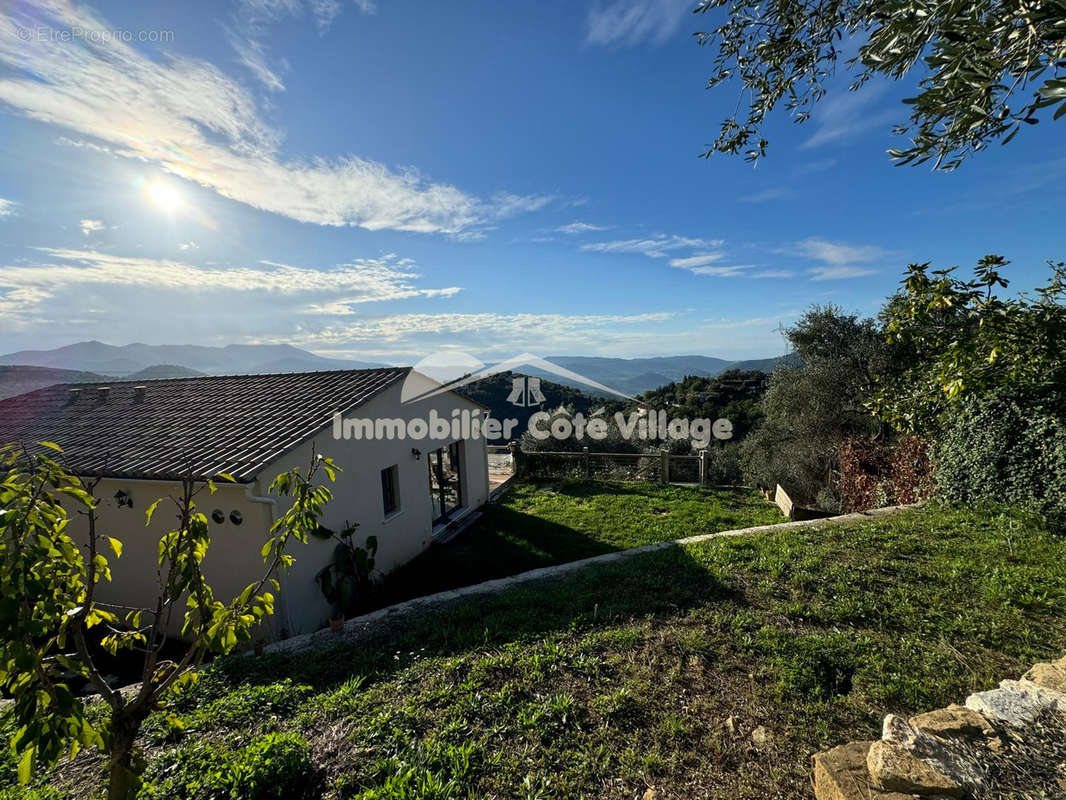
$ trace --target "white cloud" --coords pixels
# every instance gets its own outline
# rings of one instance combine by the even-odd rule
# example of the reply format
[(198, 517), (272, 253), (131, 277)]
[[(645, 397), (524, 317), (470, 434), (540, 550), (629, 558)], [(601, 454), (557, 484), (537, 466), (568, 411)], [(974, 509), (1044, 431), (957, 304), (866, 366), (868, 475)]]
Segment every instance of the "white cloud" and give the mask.
[(194, 241), (190, 240), (191, 241), (180, 243), (178, 244), (178, 248), (183, 251), (190, 250), (194, 250), (199, 248), (198, 244)]
[[(122, 41), (77, 40), (73, 42), (17, 39), (17, 26), (32, 30), (41, 25), (56, 30), (114, 28), (83, 7), (56, 1), (44, 6), (14, 5), (0, 28), (0, 64), (9, 69), (0, 80), (0, 101), (27, 116), (60, 126), (124, 157), (146, 161), (249, 206), (313, 224), (453, 234), (480, 228), (503, 217), (542, 208), (552, 198), (502, 193), (488, 199), (477, 198), (449, 184), (431, 182), (411, 167), (398, 171), (355, 155), (303, 160), (285, 159), (279, 151), (283, 135), (263, 121), (250, 93), (211, 64), (171, 54), (157, 63)], [(288, 2), (262, 0), (257, 7), (287, 9)]]
[(0, 198), (0, 218), (2, 218), (15, 215), (18, 204), (8, 199)]
[(673, 235), (669, 236), (660, 234), (647, 238), (642, 238), (582, 244), (580, 250), (590, 252), (613, 253), (635, 253), (654, 258), (666, 257), (673, 250), (692, 248), (713, 247), (722, 245), (724, 240), (710, 240)]
[(828, 267), (818, 267), (810, 269), (811, 280), (817, 281), (843, 279), (850, 279), (872, 275), (877, 273), (877, 270), (868, 268), (853, 266), (832, 266)]
[(127, 299), (133, 291), (143, 298), (135, 311), (168, 319), (177, 319), (205, 301), (225, 310), (225, 320), (240, 320), (243, 314), (263, 319), (266, 326), (278, 326), (280, 320), (320, 315), (352, 316), (356, 305), (417, 297), (448, 297), (460, 291), (459, 287), (423, 288), (415, 285), (419, 276), (411, 260), (388, 254), (378, 258), (362, 259), (320, 270), (267, 261), (248, 267), (227, 268), (200, 266), (174, 260), (121, 256), (90, 250), (39, 248), (42, 258), (35, 263), (0, 266), (0, 310), (28, 325), (65, 310), (81, 309), (88, 300), (114, 315), (114, 321), (128, 318), (133, 312)]
[(840, 94), (819, 102), (813, 111), (811, 122), (815, 128), (814, 133), (803, 143), (802, 148), (812, 148), (850, 138), (877, 127), (886, 128), (899, 119), (900, 114), (898, 104), (891, 109), (885, 108), (879, 110), (872, 108), (887, 92), (888, 84), (867, 84), (859, 90)]
[(725, 256), (721, 253), (704, 253), (686, 257), (674, 258), (669, 261), (670, 266), (685, 269), (693, 269), (706, 266), (713, 263), (721, 260)]
[(888, 251), (876, 246), (858, 246), (837, 242), (833, 242), (819, 238), (809, 238), (796, 244), (795, 249), (805, 257), (822, 261), (834, 266), (842, 266), (852, 262), (859, 262), (864, 263), (874, 261), (889, 255)]
[(593, 232), (607, 230), (609, 226), (602, 226), (578, 221), (573, 222), (553, 229), (557, 232), (568, 234), (580, 234), (588, 232)]
[(739, 198), (742, 202), (753, 203), (758, 203), (770, 201), (787, 197), (792, 194), (792, 190), (782, 187), (771, 187)]
[(105, 225), (102, 220), (97, 220), (84, 218), (80, 220), (80, 231), (86, 236), (99, 232), (105, 229)]
[[(341, 0), (246, 0), (238, 0), (228, 32), (230, 42), (238, 56), (238, 60), (271, 92), (284, 91), (285, 87), (278, 70), (268, 63), (268, 55), (263, 39), (271, 26), (287, 19), (298, 18), (309, 12), (320, 34), (324, 35), (342, 10)], [(356, 0), (355, 4), (363, 14), (372, 14), (377, 10), (373, 0)], [(287, 70), (287, 65), (283, 60), (281, 72)]]
[(599, 5), (590, 10), (587, 19), (587, 42), (598, 45), (609, 45), (632, 46), (647, 40), (661, 45), (677, 33), (685, 16), (695, 8), (694, 0), (615, 0), (605, 5)]
[(818, 281), (856, 278), (876, 274), (877, 270), (867, 265), (892, 255), (890, 251), (871, 245), (854, 245), (840, 242), (836, 242), (814, 237), (796, 243), (789, 248), (779, 249), (778, 253), (796, 255), (809, 260), (822, 262), (822, 264), (808, 270), (812, 280)]

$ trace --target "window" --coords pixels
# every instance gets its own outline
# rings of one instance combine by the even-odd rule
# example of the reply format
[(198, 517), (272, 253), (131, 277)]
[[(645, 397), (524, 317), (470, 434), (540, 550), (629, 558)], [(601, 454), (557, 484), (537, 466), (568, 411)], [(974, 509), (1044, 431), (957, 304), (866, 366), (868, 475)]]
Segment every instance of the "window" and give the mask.
[(462, 507), (464, 489), (460, 467), (463, 442), (456, 442), (428, 454), (429, 484), (433, 513), (433, 520), (435, 524), (447, 522), (453, 512)]
[(395, 513), (399, 510), (398, 465), (393, 465), (381, 471), (381, 477), (383, 504), (383, 509), (385, 516)]

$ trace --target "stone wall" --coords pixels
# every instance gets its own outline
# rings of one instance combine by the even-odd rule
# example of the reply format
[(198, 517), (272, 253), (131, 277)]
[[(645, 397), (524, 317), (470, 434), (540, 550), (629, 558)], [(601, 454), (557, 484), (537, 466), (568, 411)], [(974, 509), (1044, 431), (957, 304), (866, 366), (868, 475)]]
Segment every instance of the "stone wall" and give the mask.
[(964, 705), (954, 705), (906, 719), (891, 714), (885, 717), (881, 740), (849, 743), (813, 756), (813, 783), (816, 800), (913, 800), (917, 798), (968, 798), (1025, 797), (1066, 798), (1066, 656), (1053, 663), (1038, 663), (1019, 680), (1003, 680), (999, 688), (970, 695)]

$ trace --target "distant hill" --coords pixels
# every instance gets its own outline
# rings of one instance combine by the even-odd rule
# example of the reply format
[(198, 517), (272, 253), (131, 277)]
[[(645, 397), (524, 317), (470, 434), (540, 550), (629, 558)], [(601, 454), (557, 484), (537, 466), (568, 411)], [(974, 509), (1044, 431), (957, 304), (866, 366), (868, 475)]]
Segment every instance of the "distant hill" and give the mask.
[(203, 376), (205, 373), (184, 366), (167, 364), (160, 364), (151, 366), (133, 373), (123, 376), (123, 380), (130, 381), (175, 378), (198, 377)]
[(88, 341), (48, 350), (26, 350), (0, 356), (0, 365), (29, 365), (92, 372), (105, 375), (124, 376), (134, 374), (158, 365), (172, 365), (204, 374), (243, 374), (250, 373), (370, 368), (382, 364), (322, 357), (289, 345), (229, 345), (222, 347), (187, 345), (149, 345), (137, 343), (123, 346), (110, 345), (96, 341)]
[(773, 358), (749, 360), (734, 362), (729, 365), (728, 369), (733, 370), (771, 372), (775, 369), (783, 367), (796, 367), (801, 365), (802, 363), (798, 355), (794, 353), (789, 354)]
[(59, 383), (108, 381), (109, 377), (89, 372), (57, 369), (34, 366), (0, 366), (0, 399), (32, 391)]
[[(527, 405), (516, 405), (508, 400), (515, 386), (514, 378), (523, 376), (518, 373), (504, 372), (479, 380), (460, 389), (460, 393), (489, 408), (491, 416), (497, 419), (515, 419), (519, 421), (512, 439), (518, 439), (527, 428), (529, 416), (538, 411), (550, 411), (564, 405), (585, 413), (603, 404), (603, 400), (567, 386), (544, 379), (540, 383), (540, 390), (545, 400)], [(524, 391), (518, 401), (524, 404), (532, 399)], [(502, 440), (495, 444), (506, 444)]]
[[(732, 361), (708, 356), (683, 356), (624, 359), (618, 358), (571, 356), (548, 357), (549, 361), (618, 391), (635, 396), (656, 388), (680, 381), (687, 377), (714, 377), (727, 370), (738, 369), (745, 371), (755, 370), (769, 372), (781, 365), (792, 365), (799, 362), (793, 353), (783, 357), (742, 361)], [(538, 370), (523, 368), (524, 372), (588, 391), (582, 384)]]

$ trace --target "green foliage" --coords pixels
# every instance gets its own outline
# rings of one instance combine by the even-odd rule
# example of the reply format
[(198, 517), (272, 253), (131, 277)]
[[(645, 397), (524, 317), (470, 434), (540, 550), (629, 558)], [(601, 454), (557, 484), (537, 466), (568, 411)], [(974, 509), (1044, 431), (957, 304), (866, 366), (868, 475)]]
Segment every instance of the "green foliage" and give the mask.
[(1019, 399), (1038, 399), (1052, 408), (1063, 409), (1066, 384), (1066, 352), (1061, 344), (1066, 340), (1066, 263), (1051, 264), (1052, 277), (1033, 299), (1024, 294), (1001, 299), (995, 291), (1009, 286), (1001, 271), (1009, 262), (997, 255), (982, 257), (970, 281), (954, 277), (955, 268), (931, 271), (928, 264), (910, 265), (902, 291), (890, 300), (882, 314), (887, 333), (898, 355), (896, 370), (888, 370), (873, 404), (896, 429), (926, 435), (935, 434), (940, 428), (943, 413), (967, 398), (1003, 388)]
[(375, 582), (375, 559), (378, 543), (376, 535), (368, 537), (363, 548), (353, 543), (358, 524), (347, 526), (341, 533), (331, 534), (336, 543), (329, 563), (316, 577), (324, 597), (331, 604), (336, 615), (351, 616), (368, 607)]
[(303, 737), (294, 733), (268, 733), (241, 747), (233, 747), (224, 743), (203, 739), (166, 752), (151, 765), (138, 795), (139, 800), (218, 800), (225, 797), (234, 800), (285, 800), (309, 795), (307, 785), (313, 773), (309, 746)]
[[(91, 604), (91, 587), (95, 581), (110, 578), (107, 557), (94, 552), (88, 564), (68, 531), (70, 519), (59, 498), (64, 497), (78, 510), (91, 509), (95, 502), (77, 477), (70, 474), (51, 456), (30, 454), (13, 446), (0, 447), (0, 467), (3, 471), (0, 496), (0, 685), (15, 701), (11, 712), (17, 726), (10, 744), (19, 757), (18, 776), (23, 783), (30, 779), (36, 761), (52, 764), (68, 751), (73, 755), (82, 746), (103, 745), (103, 738), (86, 717), (83, 703), (73, 692), (66, 670), (81, 678), (88, 675), (88, 666), (69, 654), (74, 637), (87, 629), (118, 619), (112, 614)], [(49, 452), (58, 453), (60, 448), (46, 443)]]
[(671, 416), (691, 419), (704, 418), (712, 420), (723, 418), (729, 419), (733, 426), (733, 441), (740, 441), (761, 422), (762, 414), (759, 402), (769, 386), (769, 374), (759, 371), (728, 370), (714, 377), (689, 376), (678, 382), (672, 382), (643, 394), (640, 399), (642, 404), (651, 408), (667, 410)]
[(995, 141), (1009, 142), (1024, 124), (1036, 124), (1038, 111), (1055, 105), (1054, 119), (1066, 114), (1066, 81), (1059, 75), (1066, 7), (1060, 0), (1040, 0), (1027, 4), (1001, 4), (991, 0), (874, 2), (789, 2), (765, 4), (750, 0), (701, 0), (696, 12), (725, 9), (729, 15), (715, 30), (698, 34), (699, 42), (716, 48), (709, 88), (738, 81), (747, 103), (746, 117), (740, 117), (741, 107), (723, 122), (718, 137), (707, 152), (744, 153), (750, 161), (765, 156), (768, 143), (759, 134), (766, 115), (782, 102), (797, 123), (808, 119), (812, 106), (826, 94), (825, 82), (835, 75), (844, 41), (859, 41), (858, 55), (845, 63), (856, 91), (875, 75), (900, 80), (919, 67), (918, 95), (904, 101), (910, 108), (909, 123), (898, 125), (895, 132), (912, 136), (910, 147), (888, 151), (897, 164), (920, 164), (932, 158), (937, 169), (954, 169), (965, 158)]
[(948, 497), (959, 500), (994, 499), (1049, 514), (1060, 527), (1066, 520), (1066, 420), (1060, 412), (1051, 410), (1035, 401), (1020, 398), (1011, 390), (1001, 389), (987, 394), (968, 397), (952, 409), (935, 444), (933, 455), (939, 488)]
[[(13, 698), (14, 731), (10, 745), (19, 758), (18, 779), (25, 783), (31, 778), (36, 764), (51, 766), (64, 754), (92, 744), (109, 755), (110, 798), (127, 798), (138, 784), (134, 747), (141, 724), (153, 709), (173, 702), (196, 676), (195, 670), (207, 652), (226, 653), (248, 640), (261, 620), (274, 612), (274, 595), (265, 587), (279, 588), (275, 574), (293, 563), (284, 550), (290, 538), (305, 542), (319, 529), (318, 517), (332, 494), (313, 480), (320, 468), (332, 481), (337, 468), (329, 458), (315, 457), (305, 473), (297, 467), (276, 477), (270, 488), (276, 495), (294, 497), (291, 507), (276, 521), (263, 548), (264, 576), (227, 603), (216, 599), (200, 567), (211, 543), (206, 518), (197, 509), (195, 499), (202, 490), (217, 491), (213, 481), (199, 486), (190, 477), (181, 482), (181, 495), (173, 497), (178, 525), (159, 538), (157, 563), (161, 590), (152, 607), (131, 610), (121, 619), (95, 601), (95, 585), (111, 578), (104, 547), (120, 558), (123, 544), (98, 529), (93, 493), (98, 480), (81, 481), (50, 455), (13, 446), (0, 447), (0, 467), (5, 471), (0, 491), (0, 683)], [(101, 645), (110, 655), (137, 648), (143, 661), (140, 691), (124, 694), (111, 688), (99, 672), (88, 640), (92, 629), (102, 629)], [(79, 682), (87, 682), (105, 699), (107, 715), (90, 720), (84, 701), (71, 690), (71, 675)], [(176, 661), (162, 658), (172, 619), (181, 619), (186, 650)], [(60, 496), (86, 518), (85, 551), (71, 538), (68, 513), (59, 502)], [(59, 446), (45, 441), (37, 448), (61, 455)], [(145, 511), (149, 523), (161, 500)]]
[(880, 433), (880, 423), (865, 405), (868, 398), (891, 357), (877, 322), (851, 315), (834, 306), (814, 306), (786, 334), (804, 366), (777, 370), (771, 375), (770, 386), (763, 400), (764, 423), (741, 445), (741, 457), (747, 479), (754, 484), (771, 488), (779, 482), (794, 496), (811, 503), (826, 489), (835, 490), (838, 452), (843, 442), (856, 436), (870, 437)]
[[(312, 652), (214, 660), (184, 699), (183, 714), (214, 703), (254, 714), (253, 687), (280, 701), (305, 684), (313, 688), (294, 714), (267, 708), (244, 729), (190, 727), (182, 741), (150, 749), (145, 795), (153, 799), (233, 797), (231, 761), (265, 730), (306, 737), (316, 770), (287, 785), (287, 797), (452, 798), (600, 796), (608, 785), (617, 796), (639, 797), (652, 780), (664, 796), (809, 798), (810, 753), (851, 740), (877, 738), (885, 711), (908, 715), (946, 705), (1066, 651), (1066, 539), (1049, 533), (1037, 516), (993, 505), (955, 509), (933, 501), (919, 511), (838, 526), (793, 529), (669, 548), (412, 616), (366, 640)], [(59, 767), (53, 782), (79, 798), (93, 795), (92, 770), (77, 762)], [(754, 751), (749, 733), (758, 724), (770, 733), (772, 746)], [(291, 676), (292, 690), (279, 690), (277, 675)], [(732, 715), (734, 735), (721, 723)]]

